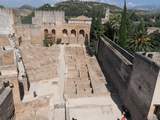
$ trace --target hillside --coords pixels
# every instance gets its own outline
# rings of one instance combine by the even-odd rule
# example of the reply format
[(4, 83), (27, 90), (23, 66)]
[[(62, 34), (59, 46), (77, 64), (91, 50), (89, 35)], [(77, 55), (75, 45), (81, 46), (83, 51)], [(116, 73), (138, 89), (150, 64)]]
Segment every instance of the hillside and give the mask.
[(30, 10), (34, 10), (35, 8), (29, 5), (24, 5), (18, 8), (21, 9), (25, 9)]
[(6, 8), (2, 5), (0, 5), (0, 8)]
[(131, 9), (142, 10), (149, 11), (156, 12), (160, 11), (160, 6), (158, 5), (140, 5), (142, 6), (137, 6)]
[(104, 3), (96, 2), (88, 2), (72, 1), (66, 1), (64, 2), (60, 2), (56, 4), (53, 7), (48, 4), (46, 4), (38, 8), (38, 10), (61, 10), (65, 11), (66, 16), (70, 17), (84, 15), (90, 17), (91, 17), (96, 13), (100, 14), (103, 17), (105, 14), (106, 9), (109, 8), (110, 8), (111, 13), (112, 12), (118, 12), (122, 9), (116, 6)]
[[(60, 2), (56, 4), (53, 6), (52, 6), (49, 4), (45, 4), (42, 6), (36, 9), (39, 10), (60, 10), (65, 11), (66, 18), (72, 17), (76, 17), (82, 15), (89, 16), (87, 17), (92, 17), (96, 14), (98, 14), (102, 17), (106, 16), (105, 15), (106, 9), (109, 8), (112, 13), (121, 11), (121, 8), (120, 8), (116, 6), (104, 3), (96, 2), (87, 2), (71, 1), (67, 1), (63, 2)], [(31, 23), (31, 19), (33, 15), (34, 14), (31, 14), (27, 16), (21, 18), (22, 23), (26, 24)]]

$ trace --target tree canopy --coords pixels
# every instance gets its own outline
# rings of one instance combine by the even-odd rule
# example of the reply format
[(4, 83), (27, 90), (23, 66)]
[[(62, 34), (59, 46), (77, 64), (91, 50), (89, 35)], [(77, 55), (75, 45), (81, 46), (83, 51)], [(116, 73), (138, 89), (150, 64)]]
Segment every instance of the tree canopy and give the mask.
[[(150, 26), (155, 26), (159, 24), (160, 22), (160, 18), (156, 13), (156, 16), (149, 15), (144, 17), (144, 16), (136, 14), (135, 12), (129, 12), (127, 9), (126, 2), (125, 0), (124, 6), (123, 13), (122, 11), (121, 17), (116, 17), (119, 15), (117, 14), (112, 14), (114, 15), (110, 16), (110, 20), (105, 26), (105, 35), (106, 35), (115, 42), (125, 49), (128, 50), (133, 53), (136, 52), (154, 52), (160, 51), (160, 35), (159, 31), (156, 31), (152, 33), (151, 34), (147, 33), (147, 28)], [(115, 39), (116, 38), (118, 39)]]
[(126, 1), (125, 0), (124, 8), (122, 14), (121, 22), (119, 32), (119, 39), (118, 44), (122, 47), (126, 47), (128, 38), (128, 28), (127, 23), (128, 25), (127, 11)]

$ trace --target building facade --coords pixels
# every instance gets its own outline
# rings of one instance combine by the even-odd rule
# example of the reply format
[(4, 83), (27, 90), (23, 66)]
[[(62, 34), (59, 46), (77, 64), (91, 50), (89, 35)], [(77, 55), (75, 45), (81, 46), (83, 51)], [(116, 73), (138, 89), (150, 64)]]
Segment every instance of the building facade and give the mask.
[(28, 35), (29, 39), (31, 39), (31, 43), (34, 44), (43, 44), (43, 40), (47, 38), (51, 39), (52, 41), (56, 43), (57, 41), (61, 43), (72, 44), (78, 43), (79, 44), (84, 44), (85, 42), (89, 42), (90, 36), (90, 31), (91, 23), (92, 19), (84, 16), (80, 16), (76, 18), (72, 18), (68, 19), (68, 21), (65, 20), (65, 15), (63, 11), (35, 11), (35, 15), (32, 19), (32, 24), (30, 25), (17, 25), (16, 28), (16, 32), (18, 36), (23, 38), (25, 36), (23, 35)]

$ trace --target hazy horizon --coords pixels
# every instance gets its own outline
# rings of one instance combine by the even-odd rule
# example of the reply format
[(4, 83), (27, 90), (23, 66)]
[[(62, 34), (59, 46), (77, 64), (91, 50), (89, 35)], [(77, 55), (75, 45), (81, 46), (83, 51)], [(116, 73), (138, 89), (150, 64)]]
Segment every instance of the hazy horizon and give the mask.
[[(52, 5), (53, 5), (58, 2), (64, 1), (66, 0), (0, 0), (0, 5), (2, 5), (6, 7), (19, 7), (23, 5), (30, 5), (34, 7), (37, 7), (42, 5), (48, 3)], [(160, 5), (160, 1), (155, 0), (149, 1), (151, 0), (128, 0), (127, 2), (127, 6), (130, 7), (140, 6), (147, 5)], [(119, 6), (123, 6), (124, 0), (82, 0), (85, 1), (94, 1), (107, 3)]]

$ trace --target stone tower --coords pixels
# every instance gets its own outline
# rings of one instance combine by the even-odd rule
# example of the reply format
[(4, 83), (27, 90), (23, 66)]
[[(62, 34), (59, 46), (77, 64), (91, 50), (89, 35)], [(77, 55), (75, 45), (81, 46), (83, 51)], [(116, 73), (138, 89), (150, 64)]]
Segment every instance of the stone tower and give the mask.
[(102, 24), (104, 24), (109, 21), (110, 9), (108, 7), (106, 10), (105, 17), (100, 20), (102, 20)]
[(105, 19), (108, 20), (109, 20), (110, 11), (109, 7), (107, 10), (106, 8)]
[(10, 9), (6, 9), (2, 8), (1, 10), (0, 8), (0, 34), (5, 35), (12, 33), (14, 33), (13, 24), (14, 26), (14, 18), (13, 11)]
[(35, 11), (35, 17), (32, 18), (32, 23), (37, 25), (48, 24), (63, 24), (65, 21), (65, 15), (63, 11)]

